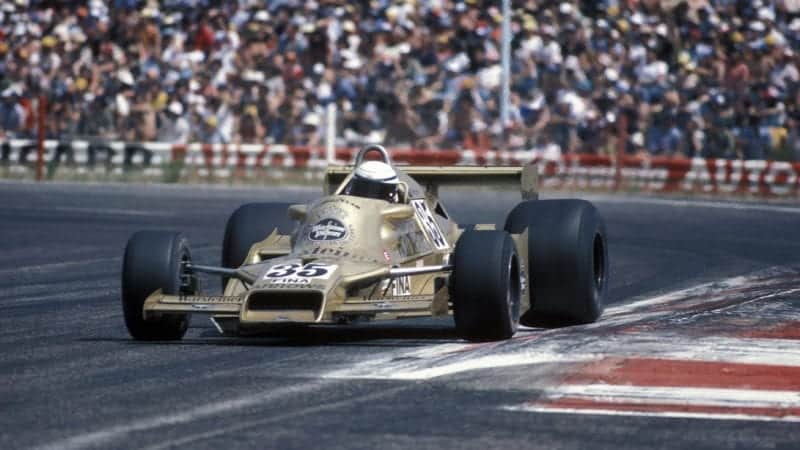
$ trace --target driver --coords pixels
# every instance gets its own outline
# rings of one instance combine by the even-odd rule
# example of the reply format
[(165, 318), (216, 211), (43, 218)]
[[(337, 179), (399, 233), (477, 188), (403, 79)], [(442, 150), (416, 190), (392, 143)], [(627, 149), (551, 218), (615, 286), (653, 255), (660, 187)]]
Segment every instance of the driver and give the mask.
[(348, 195), (384, 200), (393, 203), (398, 202), (398, 189), (399, 181), (396, 172), (389, 164), (378, 161), (365, 161), (358, 166), (355, 170), (354, 175), (344, 193)]

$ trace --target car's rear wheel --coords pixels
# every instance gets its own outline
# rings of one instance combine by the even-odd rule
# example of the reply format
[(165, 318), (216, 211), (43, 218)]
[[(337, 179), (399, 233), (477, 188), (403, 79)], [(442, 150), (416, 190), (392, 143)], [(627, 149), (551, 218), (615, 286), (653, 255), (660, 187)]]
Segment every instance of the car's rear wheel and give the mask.
[(520, 267), (515, 244), (509, 234), (503, 231), (465, 231), (457, 242), (453, 258), (453, 272), (451, 276), (451, 283), (455, 324), (458, 333), (467, 340), (476, 341), (491, 341), (509, 339), (515, 333), (519, 320), (521, 290)]
[(183, 337), (188, 327), (188, 318), (186, 314), (171, 314), (145, 320), (143, 312), (144, 303), (148, 296), (159, 289), (166, 295), (194, 294), (197, 289), (197, 278), (184, 269), (184, 263), (192, 261), (188, 241), (181, 233), (164, 231), (139, 231), (130, 238), (126, 246), (122, 270), (122, 300), (125, 323), (130, 335), (136, 340), (177, 340)]
[[(221, 266), (228, 268), (237, 268), (243, 264), (253, 244), (262, 241), (276, 229), (282, 234), (289, 234), (293, 229), (294, 223), (288, 216), (289, 203), (249, 203), (241, 206), (231, 215), (227, 222), (223, 242)], [(227, 278), (223, 278), (222, 283), (223, 291), (227, 282)]]
[(531, 292), (531, 309), (520, 318), (523, 325), (568, 325), (594, 322), (602, 314), (608, 285), (608, 261), (605, 226), (596, 208), (587, 201), (570, 199), (566, 200), (540, 200), (523, 202), (513, 209), (506, 220), (505, 230), (511, 233), (521, 233), (528, 229), (528, 276)]

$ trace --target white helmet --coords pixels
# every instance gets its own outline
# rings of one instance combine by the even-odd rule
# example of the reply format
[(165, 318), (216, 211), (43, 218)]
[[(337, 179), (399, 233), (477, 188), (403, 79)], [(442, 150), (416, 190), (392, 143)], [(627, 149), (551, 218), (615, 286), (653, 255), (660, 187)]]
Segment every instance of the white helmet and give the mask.
[(390, 165), (384, 162), (376, 161), (365, 161), (358, 166), (355, 171), (348, 190), (349, 195), (392, 201), (396, 200), (397, 187), (399, 182), (396, 172)]

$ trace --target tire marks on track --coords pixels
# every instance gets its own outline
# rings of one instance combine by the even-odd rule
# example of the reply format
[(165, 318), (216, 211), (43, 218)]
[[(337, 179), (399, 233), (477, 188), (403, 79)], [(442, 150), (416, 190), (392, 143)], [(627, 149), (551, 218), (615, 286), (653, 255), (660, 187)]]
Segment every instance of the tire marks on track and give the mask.
[(422, 380), (470, 371), (529, 365), (552, 365), (551, 371), (560, 382), (544, 387), (536, 399), (517, 405), (505, 405), (503, 409), (514, 411), (635, 415), (769, 421), (800, 421), (800, 336), (792, 327), (800, 322), (800, 268), (779, 267), (749, 275), (707, 284), (611, 308), (596, 324), (552, 330), (534, 329), (520, 332), (510, 341), (484, 344), (447, 344), (386, 356), (329, 372), (322, 376), (333, 378)]
[(301, 394), (321, 389), (333, 383), (329, 381), (315, 381), (296, 386), (289, 386), (280, 391), (272, 391), (256, 392), (237, 398), (226, 399), (222, 401), (207, 403), (178, 412), (164, 414), (156, 416), (131, 420), (126, 423), (107, 427), (91, 432), (79, 434), (36, 447), (37, 450), (69, 450), (94, 447), (108, 447), (113, 443), (133, 433), (148, 431), (163, 427), (181, 425), (247, 408), (254, 407), (276, 401), (282, 398)]
[(800, 268), (773, 268), (754, 274), (702, 285), (607, 309), (599, 321), (593, 324), (555, 329), (522, 329), (513, 339), (504, 342), (480, 344), (444, 344), (413, 351), (389, 355), (326, 373), (327, 378), (427, 379), (473, 370), (545, 363), (576, 362), (599, 359), (609, 355), (631, 356), (637, 353), (714, 360), (730, 358), (743, 362), (766, 363), (777, 360), (790, 365), (800, 365), (800, 341), (736, 337), (742, 322), (748, 320), (750, 308), (771, 307), (773, 319), (788, 322), (800, 320), (800, 308), (796, 307), (800, 294)]

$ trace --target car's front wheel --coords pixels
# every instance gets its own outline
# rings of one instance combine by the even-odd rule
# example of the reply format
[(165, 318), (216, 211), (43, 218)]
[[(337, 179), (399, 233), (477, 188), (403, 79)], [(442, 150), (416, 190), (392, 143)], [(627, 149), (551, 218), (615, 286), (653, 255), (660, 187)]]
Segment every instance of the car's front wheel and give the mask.
[(514, 241), (509, 234), (503, 231), (490, 231), (465, 231), (457, 242), (453, 257), (454, 265), (451, 281), (455, 326), (459, 334), (466, 339), (472, 341), (491, 341), (509, 339), (515, 333), (519, 320), (521, 291), (520, 265)]
[(139, 231), (130, 238), (125, 249), (122, 271), (122, 300), (125, 323), (130, 335), (137, 340), (178, 340), (183, 337), (188, 327), (188, 317), (184, 314), (172, 314), (145, 320), (143, 312), (143, 306), (148, 296), (159, 289), (166, 295), (194, 294), (197, 289), (197, 278), (184, 269), (184, 263), (192, 261), (188, 241), (181, 233), (164, 231)]

